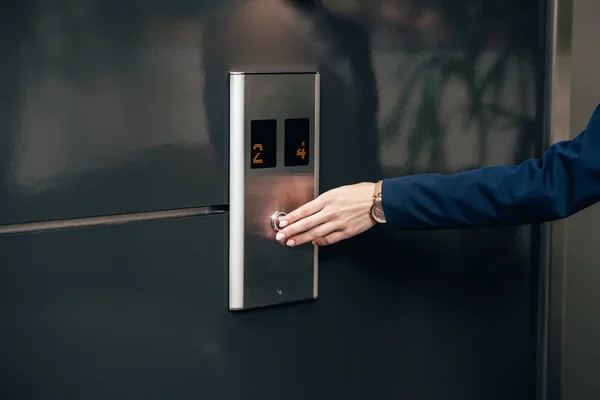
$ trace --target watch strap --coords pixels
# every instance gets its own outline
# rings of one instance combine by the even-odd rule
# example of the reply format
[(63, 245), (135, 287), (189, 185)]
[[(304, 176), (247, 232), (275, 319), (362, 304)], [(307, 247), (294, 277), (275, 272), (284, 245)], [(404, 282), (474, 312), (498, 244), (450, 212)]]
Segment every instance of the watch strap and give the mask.
[[(373, 197), (373, 202), (370, 208), (369, 213), (371, 217), (375, 222), (380, 223), (386, 223), (385, 216), (383, 215), (382, 204), (382, 182), (380, 179), (375, 185)], [(381, 215), (376, 216), (375, 213), (381, 213)]]
[(374, 202), (381, 202), (382, 200), (382, 180), (380, 180), (376, 183), (374, 193)]

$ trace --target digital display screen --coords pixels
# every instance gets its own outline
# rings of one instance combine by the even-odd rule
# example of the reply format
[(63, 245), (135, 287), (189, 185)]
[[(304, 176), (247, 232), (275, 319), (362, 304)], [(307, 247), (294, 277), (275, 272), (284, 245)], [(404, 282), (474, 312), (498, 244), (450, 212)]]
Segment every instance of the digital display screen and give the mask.
[(309, 164), (310, 156), (309, 150), (310, 122), (309, 118), (304, 118), (300, 119), (285, 119), (285, 148), (284, 152), (285, 160), (285, 166), (303, 166)]
[(277, 121), (273, 119), (274, 120), (255, 120), (251, 121), (250, 162), (251, 169), (272, 168), (276, 166), (277, 144)]

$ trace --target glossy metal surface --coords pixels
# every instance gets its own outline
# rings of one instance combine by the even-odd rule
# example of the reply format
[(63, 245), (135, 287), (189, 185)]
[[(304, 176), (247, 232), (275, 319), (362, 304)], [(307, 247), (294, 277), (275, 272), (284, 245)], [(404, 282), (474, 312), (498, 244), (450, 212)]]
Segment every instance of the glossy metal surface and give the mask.
[(227, 215), (208, 215), (188, 218), (41, 232), (36, 234), (4, 235), (0, 237), (0, 355), (0, 398), (7, 400), (51, 398), (120, 399), (145, 398), (165, 399), (220, 398), (242, 398), (229, 380), (239, 372), (227, 367), (241, 358), (233, 333), (245, 329), (248, 339), (254, 335), (244, 327), (244, 322), (231, 320), (225, 308), (224, 284), (226, 276), (221, 264), (226, 252)]
[(281, 231), (282, 227), (281, 229), (280, 223), (283, 217), (284, 217), (288, 214), (285, 210), (276, 210), (271, 216), (270, 220), (271, 224), (271, 228), (276, 232), (277, 232)]
[[(483, 165), (516, 163), (534, 154), (542, 138), (545, 44), (543, 4), (513, 0), (333, 0), (141, 1), (124, 3), (108, 0), (54, 2), (12, 1), (0, 15), (2, 57), (0, 63), (0, 222), (21, 222), (226, 204), (227, 196), (227, 73), (234, 70), (319, 71), (321, 76), (321, 135), (320, 192), (345, 184), (421, 172), (452, 172)], [(227, 216), (202, 216), (187, 219), (0, 236), (1, 380), (2, 399), (77, 398), (94, 399), (275, 399), (532, 400), (537, 393), (538, 246), (530, 228), (395, 234), (381, 227), (342, 244), (319, 250), (319, 301), (241, 313), (227, 312)], [(218, 218), (220, 223), (203, 222), (202, 218)]]
[(125, 224), (136, 222), (154, 221), (167, 219), (192, 217), (202, 215), (215, 215), (227, 213), (227, 209), (224, 205), (223, 207), (202, 207), (162, 211), (146, 212), (134, 213), (109, 216), (92, 217), (60, 220), (56, 221), (15, 224), (0, 226), (0, 235), (49, 231), (96, 226)]
[(204, 76), (198, 49), (200, 25), (179, 13), (181, 6), (198, 15), (193, 6), (173, 5), (164, 10), (157, 4), (149, 6), (138, 3), (122, 13), (117, 3), (92, 0), (74, 3), (12, 2), (2, 14), (2, 98), (0, 110), (0, 224), (17, 223), (226, 204), (226, 164), (218, 160), (208, 137), (203, 96)]
[[(542, 298), (542, 304), (546, 306), (541, 317), (541, 348), (540, 373), (541, 379), (540, 398), (546, 400), (563, 400), (564, 356), (564, 313), (565, 301), (567, 233), (567, 219), (544, 225), (541, 231), (544, 239), (542, 250), (544, 266)], [(548, 136), (545, 141), (546, 146), (569, 139), (571, 128), (571, 59), (572, 37), (573, 0), (552, 0), (548, 9), (548, 77), (546, 91), (546, 119)]]
[[(600, 206), (596, 205), (568, 219), (566, 228), (565, 275), (563, 313), (563, 346), (561, 392), (563, 400), (592, 400), (598, 397), (600, 390), (600, 381), (597, 374), (600, 369), (600, 322), (598, 308), (600, 301), (600, 249), (598, 245), (600, 234)], [(600, 3), (594, 0), (573, 0), (572, 5), (571, 97), (570, 108), (570, 130), (572, 138), (587, 127), (591, 111), (599, 104), (600, 78), (597, 72), (600, 68), (600, 53), (596, 52), (597, 44), (596, 38), (600, 36), (600, 26), (596, 18), (600, 13)]]
[[(318, 292), (318, 246), (286, 247), (275, 241), (276, 232), (273, 228), (273, 214), (279, 210), (292, 210), (314, 199), (318, 195), (319, 151), (319, 112), (320, 82), (318, 73), (231, 73), (230, 78), (230, 129), (229, 251), (229, 310), (239, 310), (276, 305), (317, 298)], [(251, 150), (255, 144), (251, 139), (251, 124), (257, 120), (276, 120), (275, 167), (251, 169), (254, 161)], [(284, 161), (287, 136), (285, 120), (295, 118), (308, 118), (308, 165), (286, 166)]]

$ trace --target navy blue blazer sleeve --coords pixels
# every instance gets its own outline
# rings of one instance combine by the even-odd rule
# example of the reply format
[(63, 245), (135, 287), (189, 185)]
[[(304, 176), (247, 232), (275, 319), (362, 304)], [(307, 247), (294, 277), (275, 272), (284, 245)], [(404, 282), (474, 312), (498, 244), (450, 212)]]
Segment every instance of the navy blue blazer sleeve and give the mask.
[(585, 131), (572, 140), (556, 143), (547, 150), (542, 159), (532, 159), (515, 166), (486, 167), (465, 172), (446, 175), (432, 174), (415, 175), (383, 180), (382, 186), (383, 206), (388, 223), (394, 230), (433, 230), (517, 225), (544, 222), (564, 218), (600, 201), (600, 105), (594, 112)]

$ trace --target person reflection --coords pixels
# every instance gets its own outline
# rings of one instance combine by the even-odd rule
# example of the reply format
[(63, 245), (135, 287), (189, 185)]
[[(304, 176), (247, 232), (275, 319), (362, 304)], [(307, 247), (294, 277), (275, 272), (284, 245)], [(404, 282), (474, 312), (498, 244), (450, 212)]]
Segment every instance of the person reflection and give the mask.
[[(372, 64), (368, 33), (355, 22), (331, 12), (319, 1), (281, 0), (254, 0), (249, 2), (234, 3), (224, 7), (210, 19), (203, 32), (204, 42), (202, 50), (203, 68), (205, 72), (204, 101), (211, 140), (219, 157), (219, 165), (225, 166), (228, 162), (228, 151), (226, 126), (227, 72), (233, 70), (247, 70), (268, 72), (310, 70), (318, 70), (321, 75), (320, 193), (355, 181), (372, 180), (382, 174), (379, 161), (379, 141), (376, 122), (378, 105), (377, 87)], [(264, 197), (264, 212), (267, 216), (274, 211), (268, 201), (296, 195), (307, 187), (310, 177), (297, 177), (272, 182)]]
[(248, 178), (247, 185), (247, 191), (252, 200), (245, 203), (245, 211), (247, 215), (256, 216), (260, 217), (254, 224), (247, 226), (247, 230), (253, 235), (264, 239), (273, 240), (275, 237), (275, 232), (269, 223), (271, 215), (277, 210), (281, 208), (285, 209), (284, 211), (289, 212), (299, 207), (313, 199), (313, 177), (305, 175), (286, 176), (284, 180), (279, 176), (271, 176)]

